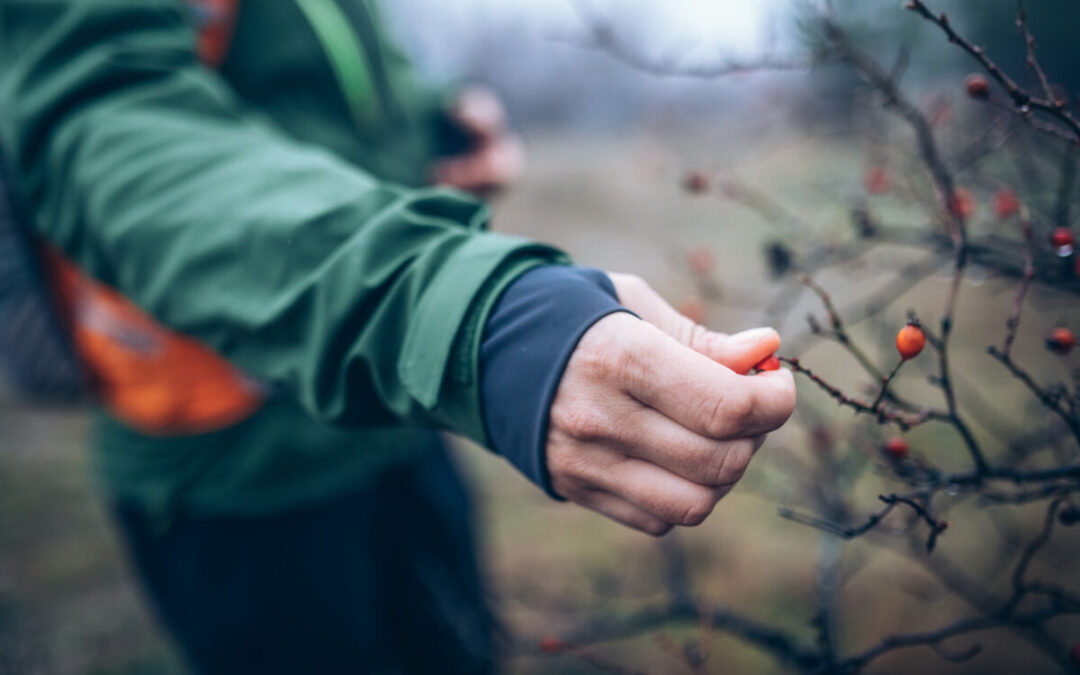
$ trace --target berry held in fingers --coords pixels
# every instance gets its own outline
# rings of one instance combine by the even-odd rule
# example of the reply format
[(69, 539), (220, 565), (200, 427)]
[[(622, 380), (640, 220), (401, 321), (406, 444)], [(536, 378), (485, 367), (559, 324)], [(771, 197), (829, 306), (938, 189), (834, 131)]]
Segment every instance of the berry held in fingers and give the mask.
[(926, 342), (926, 335), (920, 324), (916, 321), (911, 321), (898, 332), (896, 339), (896, 345), (900, 355), (903, 360), (909, 360), (919, 355), (925, 346)]
[(779, 359), (774, 355), (770, 355), (755, 365), (754, 370), (758, 372), (775, 371), (780, 369), (781, 363)]

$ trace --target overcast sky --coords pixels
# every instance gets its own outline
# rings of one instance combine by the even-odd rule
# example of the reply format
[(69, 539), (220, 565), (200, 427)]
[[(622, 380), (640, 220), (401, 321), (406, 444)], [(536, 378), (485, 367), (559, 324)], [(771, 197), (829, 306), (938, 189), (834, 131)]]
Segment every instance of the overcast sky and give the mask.
[[(580, 0), (579, 4), (597, 16), (604, 17), (651, 49), (666, 51), (677, 48), (690, 59), (714, 57), (718, 55), (746, 55), (758, 53), (764, 48), (779, 11), (792, 3), (788, 0)], [(570, 0), (395, 0), (384, 3), (401, 23), (403, 37), (429, 66), (453, 68), (464, 44), (500, 27), (514, 26), (537, 40), (553, 40), (578, 34), (582, 29), (581, 19)]]

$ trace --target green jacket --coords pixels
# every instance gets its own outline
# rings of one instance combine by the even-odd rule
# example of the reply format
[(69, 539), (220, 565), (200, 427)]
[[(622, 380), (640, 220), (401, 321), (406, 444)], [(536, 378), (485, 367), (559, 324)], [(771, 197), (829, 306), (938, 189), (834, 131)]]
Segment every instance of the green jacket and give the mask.
[[(119, 291), (167, 326), (198, 339), (276, 393), (257, 414), (232, 428), (197, 436), (162, 438), (141, 435), (105, 418), (95, 441), (94, 463), (108, 493), (152, 508), (204, 513), (264, 513), (293, 507), (357, 489), (389, 465), (406, 460), (439, 427), (487, 444), (478, 386), (478, 352), (483, 323), (499, 292), (524, 271), (540, 264), (567, 261), (558, 250), (522, 239), (488, 232), (485, 206), (455, 191), (419, 187), (433, 153), (435, 97), (416, 88), (404, 60), (387, 43), (366, 0), (286, 0), (241, 2), (229, 57), (218, 71), (198, 63), (193, 15), (181, 0), (0, 0), (0, 143), (23, 195), (34, 211), (34, 226), (91, 276)], [(327, 48), (327, 34), (357, 39)]]

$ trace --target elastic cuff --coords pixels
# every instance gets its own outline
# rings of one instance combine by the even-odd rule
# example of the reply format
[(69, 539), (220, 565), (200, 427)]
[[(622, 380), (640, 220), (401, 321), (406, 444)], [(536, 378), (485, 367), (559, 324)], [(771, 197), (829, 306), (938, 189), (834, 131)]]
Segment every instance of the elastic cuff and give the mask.
[(628, 310), (619, 304), (614, 287), (606, 274), (600, 270), (556, 265), (548, 265), (529, 270), (509, 286), (498, 300), (486, 323), (481, 350), (481, 388), (486, 428), (494, 449), (553, 498), (562, 500), (551, 488), (545, 450), (550, 408), (566, 365), (579, 340), (594, 323), (611, 313)]

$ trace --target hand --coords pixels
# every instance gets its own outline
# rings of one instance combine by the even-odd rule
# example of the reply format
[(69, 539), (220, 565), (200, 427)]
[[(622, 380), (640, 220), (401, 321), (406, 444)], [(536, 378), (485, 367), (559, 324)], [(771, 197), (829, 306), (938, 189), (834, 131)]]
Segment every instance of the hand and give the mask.
[(711, 332), (678, 314), (641, 280), (633, 276), (611, 274), (621, 302), (642, 318), (619, 312), (601, 319), (584, 334), (567, 364), (550, 411), (546, 454), (553, 489), (561, 496), (636, 529), (659, 537), (676, 525), (698, 525), (743, 474), (766, 433), (781, 426), (793, 412), (796, 391), (791, 373), (784, 369), (745, 377), (753, 365), (779, 348), (779, 335), (769, 328), (729, 335)]
[(500, 101), (490, 90), (480, 87), (472, 87), (464, 90), (450, 111), (450, 117), (471, 140), (472, 144), (467, 153), (440, 160), (434, 164), (433, 175), (435, 182), (475, 193), (483, 193), (505, 188), (520, 175), (524, 162), (524, 152), (521, 140), (507, 129), (505, 111)]

